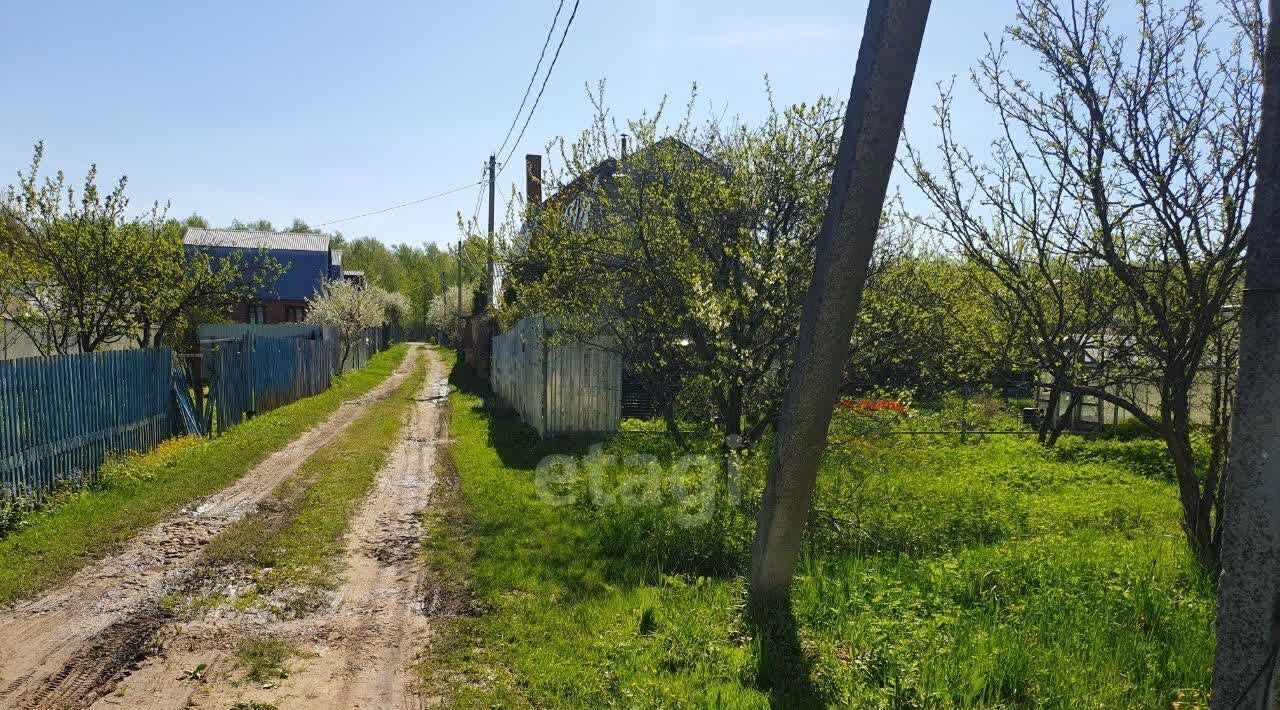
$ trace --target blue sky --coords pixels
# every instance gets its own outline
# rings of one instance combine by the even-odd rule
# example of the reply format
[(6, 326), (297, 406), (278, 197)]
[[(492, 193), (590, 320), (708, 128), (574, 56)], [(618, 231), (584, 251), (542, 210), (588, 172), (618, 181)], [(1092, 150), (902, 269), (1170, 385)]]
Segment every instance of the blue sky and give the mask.
[[(474, 181), (509, 126), (557, 3), (553, 0), (466, 2), (272, 2), (20, 2), (9, 0), (0, 66), (6, 66), (6, 109), (0, 112), (0, 184), (8, 184), (27, 165), (33, 140), (47, 141), (47, 167), (78, 179), (93, 161), (108, 180), (127, 173), (134, 207), (141, 211), (154, 200), (169, 201), (176, 216), (199, 212), (216, 225), (264, 217), (283, 227), (296, 216), (317, 224), (420, 198)], [(696, 80), (706, 108), (752, 119), (764, 108), (762, 75), (768, 73), (781, 104), (845, 92), (850, 83), (866, 9), (866, 1), (800, 0), (792, 2), (685, 0), (623, 3), (612, 0), (581, 0), (580, 10), (542, 101), (513, 162), (557, 135), (575, 135), (592, 116), (583, 85), (606, 77), (610, 102), (618, 116), (636, 115), (668, 94), (681, 103)], [(972, 100), (966, 71), (984, 49), (983, 33), (997, 34), (1012, 19), (1013, 1), (934, 2), (907, 121), (908, 132), (921, 143), (932, 144), (931, 113), (937, 82), (961, 76), (956, 127), (980, 139), (990, 118)], [(332, 227), (350, 236), (372, 235), (389, 243), (445, 242), (456, 238), (456, 212), (471, 212), (477, 193), (472, 191)], [(514, 168), (502, 177), (501, 192), (521, 175)]]

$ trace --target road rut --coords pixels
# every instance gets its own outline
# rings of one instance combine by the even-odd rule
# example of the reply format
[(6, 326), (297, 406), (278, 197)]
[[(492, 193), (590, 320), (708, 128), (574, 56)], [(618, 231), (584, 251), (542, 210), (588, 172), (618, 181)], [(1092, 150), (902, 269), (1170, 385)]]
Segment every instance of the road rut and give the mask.
[(227, 488), (193, 503), (162, 522), (138, 534), (118, 552), (88, 565), (68, 582), (36, 598), (0, 611), (0, 708), (84, 708), (116, 682), (122, 670), (144, 655), (168, 620), (158, 600), (193, 569), (205, 544), (264, 500), (312, 454), (339, 436), (371, 403), (389, 395), (414, 370), (420, 350), (413, 347), (399, 368), (369, 393), (342, 403), (326, 420), (268, 458)]
[[(250, 610), (236, 613), (224, 609), (180, 625), (174, 624), (163, 645), (118, 686), (122, 696), (103, 696), (93, 707), (98, 709), (126, 707), (147, 710), (202, 708), (224, 710), (239, 703), (313, 710), (417, 710), (423, 706), (416, 692), (412, 667), (418, 652), (426, 646), (430, 631), (419, 555), (424, 511), (432, 505), (436, 481), (438, 448), (447, 435), (447, 371), (441, 362), (430, 354), (430, 369), (400, 436), (360, 511), (353, 517), (344, 545), (341, 582), (324, 606), (296, 619), (276, 620)], [(232, 651), (237, 642), (251, 638), (285, 639), (299, 651), (298, 656), (289, 662), (290, 676), (262, 687), (243, 682)], [(208, 669), (201, 680), (194, 680), (185, 672), (204, 663)]]

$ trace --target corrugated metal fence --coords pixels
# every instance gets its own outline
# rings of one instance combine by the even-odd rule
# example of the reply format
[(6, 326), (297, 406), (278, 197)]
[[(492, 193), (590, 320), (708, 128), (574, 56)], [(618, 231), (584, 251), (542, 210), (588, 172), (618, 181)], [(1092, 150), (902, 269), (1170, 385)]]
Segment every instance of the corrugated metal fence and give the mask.
[(172, 434), (176, 423), (171, 392), (172, 351), (166, 349), (114, 351), (52, 357), (30, 358), (0, 362), (0, 485), (11, 494), (24, 496), (51, 488), (57, 481), (91, 481), (108, 453), (125, 450), (147, 451)]
[(547, 324), (543, 318), (530, 318), (519, 322), (509, 331), (492, 338), (490, 381), (496, 395), (542, 436), (562, 434), (603, 433), (618, 431), (621, 419), (621, 357), (597, 345), (583, 344), (554, 344), (549, 342)]

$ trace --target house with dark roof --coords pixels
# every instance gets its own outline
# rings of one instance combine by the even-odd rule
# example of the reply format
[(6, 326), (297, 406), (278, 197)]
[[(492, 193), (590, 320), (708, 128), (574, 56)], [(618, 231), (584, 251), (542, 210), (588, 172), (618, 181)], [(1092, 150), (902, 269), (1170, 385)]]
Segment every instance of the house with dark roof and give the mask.
[[(707, 171), (731, 180), (731, 175), (727, 167), (678, 138), (665, 137), (628, 154), (625, 139), (622, 145), (622, 158), (607, 157), (574, 177), (544, 200), (540, 156), (526, 156), (526, 191), (528, 203), (537, 207), (533, 219), (522, 227), (521, 236), (526, 241), (522, 248), (528, 249), (538, 237), (537, 220), (551, 213), (564, 223), (584, 227), (601, 221), (622, 219), (625, 223), (635, 221), (635, 212), (618, 212), (619, 180), (625, 177), (642, 191), (670, 180), (676, 172)], [(621, 353), (621, 407), (624, 416), (647, 417), (657, 413), (658, 405), (654, 390), (638, 372), (626, 351)], [(682, 351), (691, 346), (688, 338), (668, 343), (670, 354), (665, 372), (658, 379), (664, 379), (675, 389), (688, 374), (680, 364)], [(523, 259), (517, 262), (516, 282), (529, 283), (541, 278), (550, 267), (533, 259)], [(504, 294), (508, 301), (518, 300), (520, 294), (512, 287)], [(598, 256), (607, 266), (610, 256)], [(637, 206), (642, 211), (645, 207), (642, 200)]]
[(332, 248), (329, 236), (318, 233), (286, 233), (192, 228), (187, 231), (184, 240), (185, 248), (203, 251), (215, 257), (226, 257), (238, 251), (250, 259), (264, 255), (283, 266), (276, 283), (266, 286), (256, 299), (234, 306), (229, 316), (233, 322), (259, 324), (302, 322), (306, 317), (307, 300), (315, 295), (326, 281), (344, 278), (341, 251)]

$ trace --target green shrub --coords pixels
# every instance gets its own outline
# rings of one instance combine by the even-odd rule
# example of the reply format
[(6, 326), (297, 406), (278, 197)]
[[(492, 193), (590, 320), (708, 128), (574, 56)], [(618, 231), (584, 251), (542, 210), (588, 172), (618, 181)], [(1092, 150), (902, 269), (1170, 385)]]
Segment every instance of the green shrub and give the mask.
[(1129, 439), (1088, 439), (1072, 436), (1061, 439), (1054, 448), (1046, 449), (1046, 455), (1054, 460), (1079, 464), (1095, 463), (1113, 465), (1148, 478), (1173, 481), (1176, 477), (1173, 461), (1164, 442), (1160, 440), (1147, 438)]
[(39, 511), (44, 507), (36, 497), (17, 496), (6, 494), (0, 494), (0, 538), (19, 529), (28, 521), (31, 516)]

